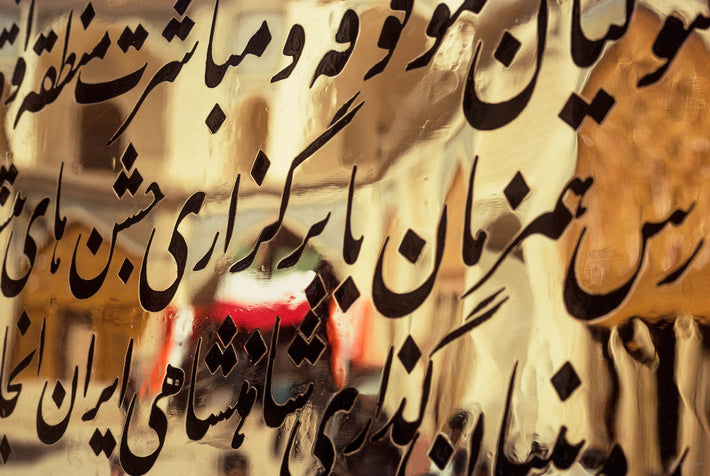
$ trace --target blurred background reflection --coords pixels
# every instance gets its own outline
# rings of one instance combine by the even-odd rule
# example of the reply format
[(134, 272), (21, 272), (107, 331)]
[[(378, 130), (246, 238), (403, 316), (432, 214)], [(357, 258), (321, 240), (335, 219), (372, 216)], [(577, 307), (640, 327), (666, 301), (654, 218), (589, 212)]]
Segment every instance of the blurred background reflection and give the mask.
[[(710, 438), (708, 371), (706, 214), (710, 124), (707, 4), (697, 1), (432, 2), (428, 0), (264, 1), (23, 0), (0, 5), (0, 65), (3, 103), (0, 133), (0, 239), (5, 246), (0, 303), (5, 334), (0, 382), (0, 457), (10, 474), (301, 474), (504, 475), (510, 474), (707, 475)], [(490, 130), (476, 130), (464, 111), (472, 78), (478, 98), (492, 104), (510, 100), (532, 83), (532, 94), (512, 122)], [(595, 299), (632, 283), (617, 305), (590, 320), (571, 312), (564, 292), (571, 272), (590, 297), (576, 314), (593, 309)], [(600, 44), (598, 60), (582, 67), (570, 55), (575, 15), (588, 40), (609, 39), (614, 27), (626, 32)], [(600, 89), (612, 98), (600, 118), (593, 110), (574, 127), (563, 112), (573, 92), (579, 100), (573, 115), (592, 104)], [(560, 238), (543, 233), (526, 235), (530, 223), (556, 209)], [(679, 211), (685, 213), (644, 242), (641, 234)], [(661, 66), (678, 50), (659, 80), (642, 87), (638, 83)], [(584, 194), (565, 188), (574, 177), (590, 180)], [(111, 44), (102, 55), (87, 59), (107, 35)]]

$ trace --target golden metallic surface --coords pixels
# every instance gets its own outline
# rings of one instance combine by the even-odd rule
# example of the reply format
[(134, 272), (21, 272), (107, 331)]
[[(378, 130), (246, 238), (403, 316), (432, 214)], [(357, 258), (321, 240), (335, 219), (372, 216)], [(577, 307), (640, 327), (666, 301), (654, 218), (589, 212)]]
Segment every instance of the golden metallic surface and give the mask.
[(710, 473), (708, 286), (707, 198), (710, 65), (708, 4), (690, 0), (381, 1), (95, 0), (24, 0), (0, 4), (0, 231), (3, 350), (0, 372), (0, 471), (8, 474), (371, 475), (704, 475)]

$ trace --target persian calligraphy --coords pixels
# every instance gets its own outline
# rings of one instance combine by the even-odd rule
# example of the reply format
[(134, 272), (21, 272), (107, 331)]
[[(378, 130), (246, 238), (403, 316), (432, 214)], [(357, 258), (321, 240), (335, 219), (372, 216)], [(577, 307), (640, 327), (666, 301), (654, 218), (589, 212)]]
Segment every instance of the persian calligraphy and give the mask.
[(595, 474), (704, 474), (708, 438), (705, 309), (705, 202), (707, 94), (708, 6), (670, 5), (639, 1), (431, 2), (266, 2), (260, 5), (222, 0), (181, 0), (171, 3), (16, 0), (0, 7), (0, 47), (4, 161), (0, 167), (0, 237), (4, 246), (0, 288), (5, 309), (0, 386), (0, 460), (13, 475), (51, 465), (57, 470), (138, 475), (178, 471), (182, 474)]

